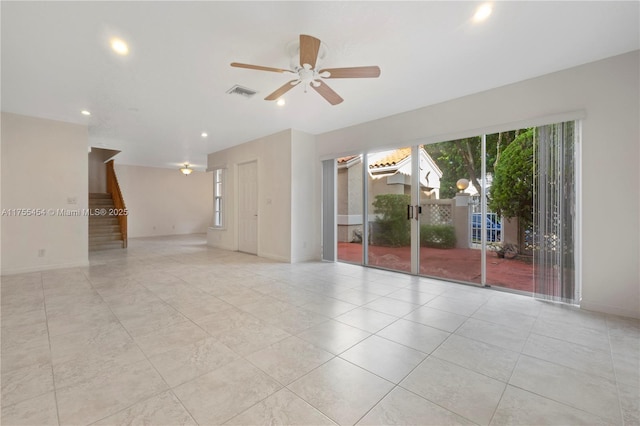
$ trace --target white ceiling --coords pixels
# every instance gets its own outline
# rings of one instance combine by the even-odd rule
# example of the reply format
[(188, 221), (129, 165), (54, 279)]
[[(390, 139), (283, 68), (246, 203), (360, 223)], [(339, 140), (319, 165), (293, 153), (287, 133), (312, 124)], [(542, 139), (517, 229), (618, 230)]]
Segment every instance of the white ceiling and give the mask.
[[(173, 168), (186, 161), (205, 169), (206, 154), (289, 128), (316, 134), (433, 104), (634, 50), (639, 48), (639, 2), (496, 2), (491, 17), (479, 25), (470, 20), (479, 2), (1, 2), (2, 111), (88, 124), (91, 146), (122, 150), (119, 163)], [(291, 76), (229, 67), (232, 61), (289, 69), (286, 47), (302, 33), (320, 38), (329, 50), (322, 64), (328, 67), (379, 65), (382, 71), (380, 79), (329, 79), (328, 84), (346, 100), (333, 107), (316, 93), (296, 87), (285, 96), (287, 103), (283, 108), (262, 99), (288, 80)], [(131, 51), (127, 57), (117, 56), (107, 44), (114, 35), (127, 40)], [(236, 83), (259, 91), (251, 100), (224, 93)], [(82, 108), (92, 111), (90, 118), (79, 115)], [(200, 135), (205, 130), (210, 136), (204, 140)]]

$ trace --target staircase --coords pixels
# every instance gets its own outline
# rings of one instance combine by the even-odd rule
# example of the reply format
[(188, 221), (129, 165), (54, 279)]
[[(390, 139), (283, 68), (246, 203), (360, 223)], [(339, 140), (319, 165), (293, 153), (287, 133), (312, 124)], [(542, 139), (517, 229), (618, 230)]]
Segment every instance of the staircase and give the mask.
[(96, 214), (96, 210), (105, 209), (107, 213), (115, 209), (113, 200), (111, 194), (107, 193), (89, 193), (89, 207), (91, 214), (89, 217), (89, 249), (90, 251), (125, 247), (124, 240), (120, 228), (117, 216)]

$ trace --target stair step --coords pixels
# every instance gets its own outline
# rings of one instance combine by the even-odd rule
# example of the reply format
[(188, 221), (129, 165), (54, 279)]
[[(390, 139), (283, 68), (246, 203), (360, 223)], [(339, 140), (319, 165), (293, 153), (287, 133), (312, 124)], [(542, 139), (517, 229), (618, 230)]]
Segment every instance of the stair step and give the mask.
[(118, 225), (118, 221), (117, 216), (90, 216), (89, 219), (89, 227), (97, 226)]
[(121, 234), (119, 226), (102, 226), (97, 229), (90, 229), (89, 232), (89, 236), (109, 235), (116, 234), (120, 235)]
[(112, 199), (111, 194), (107, 193), (89, 193), (89, 199)]
[(98, 206), (102, 207), (105, 206), (113, 206), (114, 204), (112, 199), (90, 199), (88, 203), (90, 207), (93, 206)]
[(89, 239), (89, 243), (105, 242), (114, 241), (122, 241), (122, 235), (118, 232), (119, 233), (101, 234), (98, 235), (90, 234)]
[(96, 224), (91, 226), (90, 225), (89, 233), (90, 235), (101, 234), (119, 233), (120, 229), (119, 225), (115, 224), (109, 225)]
[[(123, 238), (121, 233), (117, 216), (107, 215), (91, 214), (89, 217), (89, 251), (113, 249), (122, 249), (124, 244)], [(94, 214), (98, 209), (115, 210), (114, 202), (110, 193), (89, 193), (89, 208)]]
[(123, 242), (121, 241), (114, 241), (110, 242), (103, 242), (91, 244), (90, 242), (89, 247), (89, 251), (107, 250), (110, 249), (122, 249), (123, 247)]

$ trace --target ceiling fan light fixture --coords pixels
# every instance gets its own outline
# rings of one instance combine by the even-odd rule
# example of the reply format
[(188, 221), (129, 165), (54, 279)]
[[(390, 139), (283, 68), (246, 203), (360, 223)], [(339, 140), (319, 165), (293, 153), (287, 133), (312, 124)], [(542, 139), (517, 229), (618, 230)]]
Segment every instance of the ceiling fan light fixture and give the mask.
[(180, 168), (180, 171), (186, 176), (190, 175), (193, 171), (193, 169), (189, 168), (189, 164), (185, 162), (184, 167)]

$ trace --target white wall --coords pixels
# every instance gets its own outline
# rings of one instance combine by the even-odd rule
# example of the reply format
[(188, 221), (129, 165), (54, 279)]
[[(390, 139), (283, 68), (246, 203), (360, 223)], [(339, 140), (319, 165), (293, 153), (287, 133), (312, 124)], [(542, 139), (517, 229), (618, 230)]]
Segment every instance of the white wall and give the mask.
[(94, 148), (88, 155), (88, 189), (89, 193), (107, 193), (106, 172), (106, 165), (104, 162), (103, 153), (99, 150)]
[(106, 162), (121, 151), (92, 147), (88, 157), (88, 166), (89, 174), (88, 181), (89, 193), (107, 193)]
[(208, 233), (208, 245), (236, 251), (238, 247), (237, 234), (237, 168), (238, 164), (257, 160), (258, 171), (258, 256), (289, 262), (291, 258), (291, 185), (291, 131), (287, 130), (208, 155), (208, 169), (226, 168), (224, 191), (224, 229), (210, 229)]
[[(73, 211), (88, 208), (88, 131), (84, 126), (2, 112), (1, 119), (2, 180), (1, 209), (61, 209)], [(2, 216), (1, 222), (2, 232), (2, 275), (57, 268), (84, 266), (88, 265), (88, 220), (86, 216), (63, 216), (49, 213), (45, 216)], [(39, 250), (44, 250), (44, 254), (39, 257)]]
[(318, 170), (320, 166), (316, 159), (315, 137), (299, 131), (291, 130), (291, 176), (292, 190), (291, 213), (291, 262), (296, 262), (320, 259), (320, 240), (316, 225), (321, 222), (320, 213), (320, 205), (314, 191), (310, 191), (309, 188), (318, 188), (320, 184), (318, 178)]
[(194, 171), (188, 176), (183, 175), (178, 168), (171, 169), (124, 165), (117, 164), (116, 156), (115, 172), (129, 213), (128, 220), (128, 238), (198, 233), (205, 233), (212, 222), (213, 212), (213, 181), (210, 173)]
[(377, 148), (399, 147), (419, 142), (434, 142), (533, 125), (545, 124), (578, 116), (575, 111), (583, 111), (585, 117), (582, 123), (582, 186), (581, 191), (582, 237), (581, 246), (582, 308), (636, 317), (640, 317), (640, 195), (638, 190), (639, 176), (640, 56), (637, 50), (630, 53), (424, 108), (315, 136), (320, 160)]

